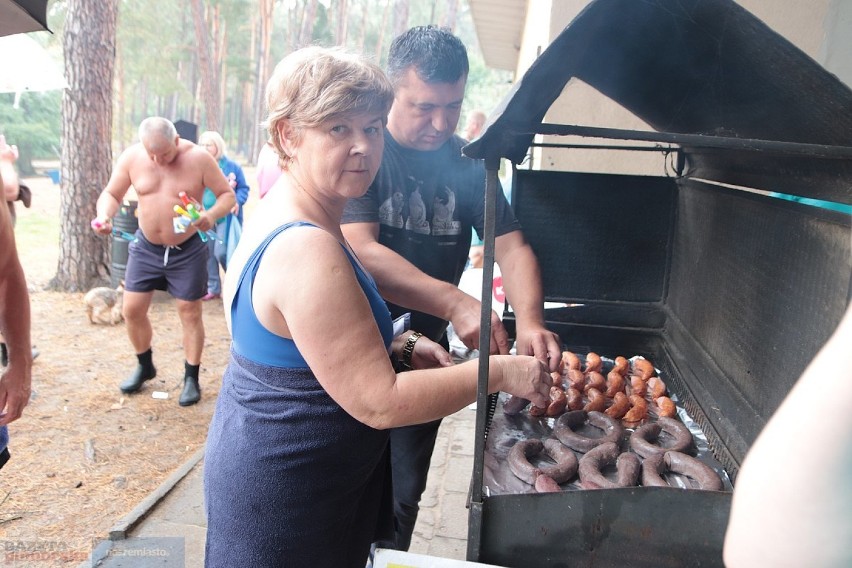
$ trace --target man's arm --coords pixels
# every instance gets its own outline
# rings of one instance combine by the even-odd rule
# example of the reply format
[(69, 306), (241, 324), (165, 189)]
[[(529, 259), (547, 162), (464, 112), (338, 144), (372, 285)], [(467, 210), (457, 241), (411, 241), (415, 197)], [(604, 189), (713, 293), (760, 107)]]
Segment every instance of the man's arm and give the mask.
[(109, 234), (112, 228), (112, 219), (118, 212), (124, 198), (131, 185), (129, 170), (129, 160), (127, 152), (133, 152), (132, 148), (125, 151), (119, 158), (111, 175), (110, 179), (98, 198), (96, 205), (96, 220), (100, 223), (91, 227), (97, 232), (103, 234)]
[(562, 351), (561, 342), (558, 335), (546, 329), (544, 324), (543, 297), (540, 269), (534, 253), (525, 240), (521, 231), (513, 231), (495, 238), (495, 259), (500, 267), (506, 296), (515, 315), (517, 350), (518, 354), (535, 356), (539, 360), (546, 362), (552, 372), (557, 370)]
[[(466, 346), (473, 349), (479, 349), (479, 329), (481, 305), (479, 301), (458, 289), (455, 285), (431, 277), (421, 271), (399, 254), (378, 242), (379, 223), (349, 223), (342, 225), (343, 234), (376, 281), (384, 298), (395, 304), (432, 315), (450, 321)], [(509, 349), (508, 336), (497, 314), (492, 311), (491, 324), (492, 334), (489, 353), (507, 354)]]
[(10, 202), (15, 202), (18, 198), (20, 189), (18, 175), (14, 163), (18, 157), (18, 151), (16, 146), (7, 144), (5, 136), (0, 135), (0, 176), (3, 180), (5, 201)]
[[(30, 303), (24, 273), (17, 254), (11, 220), (7, 207), (3, 206), (0, 210), (0, 331), (3, 335), (9, 352), (8, 365), (0, 377), (0, 427), (19, 418), (29, 401), (31, 385), (32, 356), (30, 334)], [(0, 189), (4, 186), (0, 175)]]
[(192, 223), (198, 231), (206, 231), (212, 228), (218, 219), (229, 214), (236, 203), (235, 193), (230, 184), (215, 160), (206, 151), (199, 148), (196, 154), (199, 158), (203, 176), (202, 180), (203, 186), (210, 189), (217, 199), (213, 206), (201, 212), (200, 217)]

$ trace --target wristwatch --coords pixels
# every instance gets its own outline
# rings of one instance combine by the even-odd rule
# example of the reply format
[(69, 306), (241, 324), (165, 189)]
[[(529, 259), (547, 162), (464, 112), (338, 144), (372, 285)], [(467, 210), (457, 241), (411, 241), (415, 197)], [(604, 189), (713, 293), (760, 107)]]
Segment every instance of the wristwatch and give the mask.
[(413, 370), (412, 359), (415, 344), (422, 334), (418, 332), (413, 332), (406, 340), (402, 349), (402, 358), (401, 362), (404, 369), (409, 370)]

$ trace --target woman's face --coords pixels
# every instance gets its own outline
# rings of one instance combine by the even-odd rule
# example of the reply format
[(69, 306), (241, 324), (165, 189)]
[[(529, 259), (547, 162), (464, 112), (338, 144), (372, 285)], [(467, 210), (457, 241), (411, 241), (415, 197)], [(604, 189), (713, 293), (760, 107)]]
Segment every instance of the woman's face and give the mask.
[(218, 159), (218, 149), (216, 145), (212, 140), (208, 139), (203, 139), (205, 140), (200, 141), (200, 145), (204, 148), (216, 159)]
[(327, 121), (315, 127), (302, 130), (298, 139), (294, 141), (282, 136), (286, 150), (293, 159), (289, 167), (299, 183), (307, 189), (313, 189), (332, 197), (339, 196), (349, 198), (362, 196), (374, 179), (381, 162), (384, 144), (382, 114), (358, 114)]

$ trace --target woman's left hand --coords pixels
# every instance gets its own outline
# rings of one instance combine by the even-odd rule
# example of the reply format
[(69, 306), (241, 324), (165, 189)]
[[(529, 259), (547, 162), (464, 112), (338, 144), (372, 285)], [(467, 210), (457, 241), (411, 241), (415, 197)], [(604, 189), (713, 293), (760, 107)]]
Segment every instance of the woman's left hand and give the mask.
[(453, 365), (451, 355), (439, 344), (423, 336), (416, 341), (412, 355), (412, 367), (415, 369), (422, 369), (438, 367), (448, 367)]

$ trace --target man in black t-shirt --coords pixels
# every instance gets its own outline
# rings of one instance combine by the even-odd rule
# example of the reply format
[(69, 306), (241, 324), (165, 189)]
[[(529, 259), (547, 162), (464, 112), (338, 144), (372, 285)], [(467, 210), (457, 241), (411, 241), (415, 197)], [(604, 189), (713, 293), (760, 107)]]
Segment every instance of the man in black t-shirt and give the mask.
[[(375, 279), (394, 317), (411, 310), (411, 328), (445, 345), (448, 321), (468, 348), (479, 350), (480, 302), (456, 288), (470, 252), (471, 228), (484, 235), (485, 168), (482, 162), (463, 157), (460, 151), (466, 140), (454, 135), (462, 106), (469, 66), (465, 45), (447, 30), (430, 25), (410, 29), (392, 41), (388, 59), (388, 74), (396, 93), (388, 119), (383, 160), (374, 182), (363, 197), (349, 201), (342, 220), (344, 234)], [(547, 363), (554, 372), (562, 355), (558, 336), (544, 328), (543, 299), (539, 267), (501, 190), (497, 194), (495, 258), (501, 269), (506, 294), (517, 321), (517, 353), (533, 355)], [(382, 547), (408, 550), (440, 421), (391, 430), (391, 451), (395, 506), (398, 526), (397, 543), (380, 543)], [(497, 314), (492, 312), (492, 340), (482, 351), (506, 354), (510, 349), (508, 336)]]

